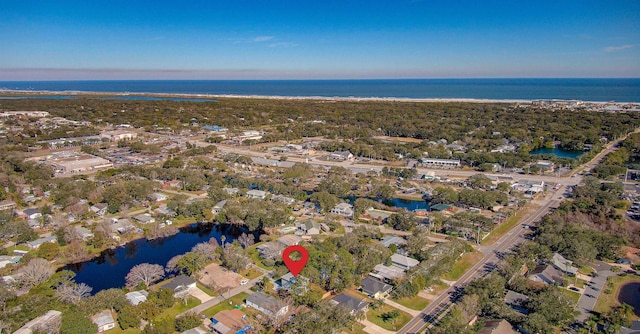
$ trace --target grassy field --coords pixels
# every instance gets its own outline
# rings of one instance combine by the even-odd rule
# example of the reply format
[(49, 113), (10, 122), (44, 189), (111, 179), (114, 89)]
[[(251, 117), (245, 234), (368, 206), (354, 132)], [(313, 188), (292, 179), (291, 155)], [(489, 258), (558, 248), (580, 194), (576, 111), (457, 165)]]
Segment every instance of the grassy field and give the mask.
[(176, 304), (172, 307), (163, 311), (160, 315), (155, 318), (158, 319), (165, 317), (175, 317), (179, 314), (193, 308), (201, 303), (197, 298), (189, 297), (186, 304), (181, 301), (176, 302)]
[[(599, 297), (595, 307), (595, 311), (603, 313), (608, 311), (612, 307), (620, 305), (618, 301), (618, 294), (621, 286), (627, 283), (634, 282), (640, 282), (640, 277), (633, 275), (628, 275), (626, 276), (613, 276), (608, 279), (608, 282)], [(613, 287), (610, 294), (604, 293), (609, 289), (608, 286), (609, 282), (612, 283)], [(640, 320), (640, 317), (633, 314), (630, 320)]]
[(561, 289), (562, 292), (571, 299), (574, 303), (576, 305), (581, 295), (580, 293), (576, 292), (566, 289)]
[(514, 216), (510, 217), (507, 221), (496, 228), (480, 243), (486, 245), (493, 244), (503, 236), (509, 231), (522, 219), (530, 215), (537, 210), (540, 206), (529, 204), (522, 209), (517, 212)]
[(394, 301), (406, 307), (411, 309), (420, 311), (424, 309), (429, 303), (429, 301), (425, 299), (418, 296), (413, 296), (415, 297), (407, 297), (399, 299), (395, 299)]
[(245, 302), (243, 301), (250, 295), (243, 292), (230, 298), (231, 304), (229, 304), (229, 300), (220, 303), (211, 307), (203, 312), (204, 316), (211, 317), (220, 311), (225, 310), (229, 310), (233, 309), (235, 305), (241, 305)]
[[(371, 322), (383, 328), (391, 331), (395, 331), (403, 327), (407, 323), (411, 320), (412, 316), (404, 312), (396, 309), (388, 305), (384, 304), (376, 310), (370, 309), (367, 313), (367, 319)], [(381, 315), (388, 312), (392, 311), (394, 310), (399, 311), (400, 315), (396, 319), (385, 322)]]
[(258, 277), (263, 274), (261, 273), (263, 272), (253, 269), (244, 269), (246, 270), (242, 270), (238, 271), (238, 274), (249, 279), (253, 279)]
[(247, 251), (253, 263), (264, 269), (269, 270), (274, 270), (275, 267), (266, 266), (262, 261), (257, 250), (256, 249), (257, 245), (253, 245), (255, 246), (250, 247)]
[(451, 270), (441, 277), (446, 280), (453, 281), (457, 280), (471, 267), (482, 259), (483, 255), (482, 253), (477, 251), (473, 251), (465, 254), (454, 264)]

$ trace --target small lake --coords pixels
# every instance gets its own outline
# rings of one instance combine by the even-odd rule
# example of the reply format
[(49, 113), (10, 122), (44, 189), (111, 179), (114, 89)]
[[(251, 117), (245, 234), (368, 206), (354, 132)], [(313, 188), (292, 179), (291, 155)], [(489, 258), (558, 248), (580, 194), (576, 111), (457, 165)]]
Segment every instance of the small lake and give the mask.
[(635, 315), (640, 317), (640, 282), (631, 282), (622, 286), (619, 291), (618, 296), (618, 301), (621, 303), (625, 303), (633, 307), (633, 311)]
[[(63, 269), (71, 270), (76, 273), (75, 279), (76, 283), (85, 283), (93, 288), (93, 294), (102, 290), (112, 288), (119, 288), (125, 286), (125, 277), (133, 266), (143, 263), (159, 264), (164, 267), (172, 257), (186, 253), (196, 244), (214, 238), (222, 245), (221, 236), (226, 236), (226, 243), (233, 242), (241, 233), (248, 232), (228, 225), (205, 223), (198, 223), (181, 228), (179, 233), (173, 236), (152, 240), (141, 239), (132, 241), (121, 247), (114, 249), (108, 249), (102, 252), (100, 256), (89, 261), (65, 266)], [(254, 235), (258, 241), (259, 235), (256, 231)]]
[(413, 211), (417, 209), (424, 209), (429, 211), (429, 205), (427, 201), (423, 200), (412, 200), (397, 198), (393, 198), (390, 200), (383, 203), (400, 208), (403, 208), (409, 211)]
[(564, 150), (557, 148), (550, 149), (548, 148), (541, 148), (530, 152), (531, 155), (535, 155), (550, 154), (554, 155), (559, 158), (563, 158), (576, 159), (581, 155), (584, 154), (584, 151), (574, 151)]
[[(409, 210), (407, 211), (412, 211), (418, 209), (425, 209), (429, 212), (429, 203), (422, 199), (414, 199), (416, 200), (397, 198), (392, 198), (389, 200), (383, 200), (382, 203), (389, 206)], [(353, 204), (358, 197), (351, 196), (344, 199), (349, 203), (353, 205)], [(366, 198), (375, 201), (381, 201), (380, 199), (372, 198)]]

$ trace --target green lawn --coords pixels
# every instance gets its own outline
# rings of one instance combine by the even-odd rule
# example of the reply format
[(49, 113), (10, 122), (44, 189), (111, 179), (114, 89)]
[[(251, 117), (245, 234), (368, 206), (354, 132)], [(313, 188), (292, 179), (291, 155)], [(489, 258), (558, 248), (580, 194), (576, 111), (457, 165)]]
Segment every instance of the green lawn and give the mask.
[[(401, 328), (412, 319), (411, 315), (405, 312), (396, 309), (386, 304), (384, 304), (376, 310), (370, 309), (367, 313), (367, 319), (371, 322), (383, 328), (391, 331), (395, 331)], [(381, 316), (384, 313), (389, 312), (394, 310), (399, 311), (400, 315), (393, 321), (385, 322)]]
[(418, 296), (413, 296), (415, 297), (407, 297), (399, 299), (395, 299), (394, 301), (406, 307), (411, 309), (420, 311), (424, 309), (429, 303), (429, 301), (425, 299)]
[(262, 272), (254, 269), (245, 269), (247, 270), (242, 270), (238, 271), (238, 274), (249, 279), (253, 279), (258, 277), (262, 275)]
[[(629, 275), (625, 276), (613, 276), (609, 277), (608, 281), (599, 297), (595, 307), (595, 311), (603, 313), (607, 312), (611, 307), (620, 305), (617, 297), (621, 286), (627, 283), (634, 282), (640, 282), (640, 277), (633, 275)], [(613, 288), (611, 289), (611, 293), (608, 294), (604, 292), (610, 289), (608, 286), (609, 282), (613, 284)], [(633, 313), (630, 320), (640, 320), (640, 318)]]
[(585, 275), (589, 275), (595, 271), (592, 267), (584, 265), (585, 266), (580, 266), (578, 272)]
[(214, 296), (213, 297), (220, 295), (211, 289), (203, 285), (199, 282), (196, 282), (196, 286), (201, 290), (210, 296)]
[(212, 317), (220, 311), (225, 310), (229, 310), (233, 309), (235, 305), (241, 305), (245, 302), (243, 301), (250, 295), (243, 292), (230, 298), (231, 304), (229, 304), (229, 300), (224, 301), (204, 311), (203, 314), (208, 317)]
[(180, 300), (176, 302), (176, 304), (172, 307), (163, 311), (160, 315), (155, 318), (158, 319), (165, 317), (170, 317), (175, 318), (179, 314), (193, 308), (201, 303), (197, 298), (189, 297), (186, 305)]
[(122, 330), (117, 324), (116, 327), (114, 329), (110, 330), (109, 331), (110, 334), (136, 334), (140, 332), (139, 328), (131, 328), (124, 330)]
[(580, 293), (576, 292), (566, 289), (562, 288), (561, 291), (571, 299), (574, 303), (576, 305), (581, 295)]
[(465, 254), (459, 259), (456, 262), (452, 267), (451, 271), (447, 272), (443, 277), (445, 280), (454, 281), (458, 280), (467, 270), (482, 259), (483, 255), (482, 253), (477, 251), (473, 251)]

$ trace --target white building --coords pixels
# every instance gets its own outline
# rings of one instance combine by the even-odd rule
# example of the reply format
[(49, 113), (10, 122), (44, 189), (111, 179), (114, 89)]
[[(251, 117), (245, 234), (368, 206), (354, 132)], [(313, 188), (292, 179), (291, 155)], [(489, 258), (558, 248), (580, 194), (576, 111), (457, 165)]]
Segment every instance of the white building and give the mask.
[(353, 216), (354, 213), (352, 205), (343, 202), (335, 206), (330, 212), (333, 213), (337, 214), (342, 216), (349, 217)]
[(251, 190), (247, 192), (246, 195), (248, 198), (257, 199), (265, 199), (268, 193), (264, 191), (258, 190)]
[(454, 168), (462, 166), (461, 165), (461, 160), (447, 159), (422, 158), (424, 159), (421, 159), (421, 163), (427, 167), (446, 168)]

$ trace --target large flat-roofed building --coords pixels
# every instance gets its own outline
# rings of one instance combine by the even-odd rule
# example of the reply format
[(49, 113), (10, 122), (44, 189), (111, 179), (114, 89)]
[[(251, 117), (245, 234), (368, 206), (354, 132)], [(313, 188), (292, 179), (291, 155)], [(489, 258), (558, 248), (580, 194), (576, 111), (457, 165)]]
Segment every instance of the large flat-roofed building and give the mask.
[(0, 113), (0, 118), (16, 117), (31, 117), (38, 118), (47, 117), (49, 116), (49, 112), (45, 111), (7, 111)]
[(64, 151), (55, 153), (40, 160), (40, 161), (50, 165), (54, 168), (54, 174), (59, 175), (82, 174), (110, 168), (113, 168), (113, 164), (107, 160), (96, 156), (70, 151)]
[(113, 141), (132, 140), (137, 138), (137, 133), (132, 131), (126, 130), (115, 130), (113, 131), (109, 131), (101, 133), (100, 136), (101, 138), (105, 138), (110, 141)]
[(427, 167), (448, 168), (454, 168), (462, 166), (460, 160), (448, 159), (447, 159), (422, 158), (424, 159), (421, 159), (421, 163)]

